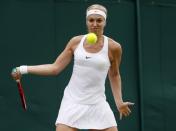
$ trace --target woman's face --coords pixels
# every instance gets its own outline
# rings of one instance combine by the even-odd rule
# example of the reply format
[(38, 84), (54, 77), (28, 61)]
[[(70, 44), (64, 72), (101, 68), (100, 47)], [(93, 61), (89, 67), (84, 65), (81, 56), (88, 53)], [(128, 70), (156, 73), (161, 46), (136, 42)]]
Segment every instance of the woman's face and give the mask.
[(103, 34), (103, 31), (106, 24), (106, 21), (103, 16), (95, 14), (91, 14), (93, 15), (88, 16), (86, 20), (87, 28), (88, 28), (88, 32), (93, 32), (97, 34)]

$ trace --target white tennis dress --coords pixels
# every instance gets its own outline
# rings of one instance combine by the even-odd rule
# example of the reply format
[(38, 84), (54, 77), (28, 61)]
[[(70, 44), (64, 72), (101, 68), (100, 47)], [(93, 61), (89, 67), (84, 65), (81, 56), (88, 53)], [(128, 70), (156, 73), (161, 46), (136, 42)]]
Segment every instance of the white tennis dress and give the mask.
[(74, 63), (73, 72), (70, 80), (66, 88), (65, 89), (63, 98), (61, 104), (57, 119), (55, 124), (64, 124), (69, 126), (72, 127), (80, 129), (103, 129), (115, 126), (117, 126), (115, 118), (113, 113), (109, 105), (106, 100), (105, 91), (105, 81), (110, 65), (108, 54), (108, 39), (105, 35), (104, 38), (104, 44), (102, 48), (99, 52), (95, 53), (90, 53), (85, 50), (83, 46), (84, 40), (85, 42), (86, 35), (84, 35), (75, 51), (74, 52)]

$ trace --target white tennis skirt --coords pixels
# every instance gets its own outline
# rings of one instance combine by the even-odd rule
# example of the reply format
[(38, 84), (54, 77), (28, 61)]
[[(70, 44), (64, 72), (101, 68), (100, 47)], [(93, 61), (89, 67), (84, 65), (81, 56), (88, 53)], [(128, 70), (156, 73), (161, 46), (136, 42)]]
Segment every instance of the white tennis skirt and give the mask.
[(117, 126), (117, 124), (113, 113), (108, 103), (105, 101), (100, 102), (100, 103), (88, 105), (84, 104), (79, 104), (69, 100), (65, 98), (63, 98), (62, 101), (58, 115), (55, 125), (57, 126), (59, 124), (65, 124), (65, 125), (79, 129), (104, 129), (112, 127)]

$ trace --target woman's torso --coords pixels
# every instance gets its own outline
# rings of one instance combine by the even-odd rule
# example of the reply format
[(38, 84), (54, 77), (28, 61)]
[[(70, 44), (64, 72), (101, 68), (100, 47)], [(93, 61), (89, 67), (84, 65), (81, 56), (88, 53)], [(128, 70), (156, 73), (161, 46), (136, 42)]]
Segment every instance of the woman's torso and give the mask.
[(85, 44), (85, 39), (86, 35), (84, 35), (74, 51), (74, 63), (73, 72), (70, 80), (65, 90), (64, 95), (64, 96), (73, 101), (76, 102), (84, 104), (93, 104), (106, 99), (105, 96), (105, 81), (110, 65), (110, 63), (108, 55), (108, 37), (104, 36), (104, 40), (102, 44), (102, 48), (98, 48), (97, 53), (95, 49), (94, 48), (94, 53), (90, 52), (87, 51)]

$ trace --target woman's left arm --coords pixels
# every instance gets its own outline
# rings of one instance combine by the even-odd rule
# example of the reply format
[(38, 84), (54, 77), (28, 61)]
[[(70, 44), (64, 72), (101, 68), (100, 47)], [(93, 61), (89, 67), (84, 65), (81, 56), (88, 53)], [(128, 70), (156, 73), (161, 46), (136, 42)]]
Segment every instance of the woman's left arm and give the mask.
[(135, 103), (127, 102), (123, 102), (122, 96), (122, 92), (121, 79), (119, 68), (120, 66), (122, 53), (122, 49), (119, 43), (114, 42), (116, 41), (111, 41), (109, 45), (109, 57), (111, 64), (108, 74), (111, 86), (112, 91), (115, 101), (115, 102), (120, 114), (120, 120), (124, 114), (124, 116), (128, 116), (131, 112), (130, 108), (129, 107), (129, 106), (134, 104)]

